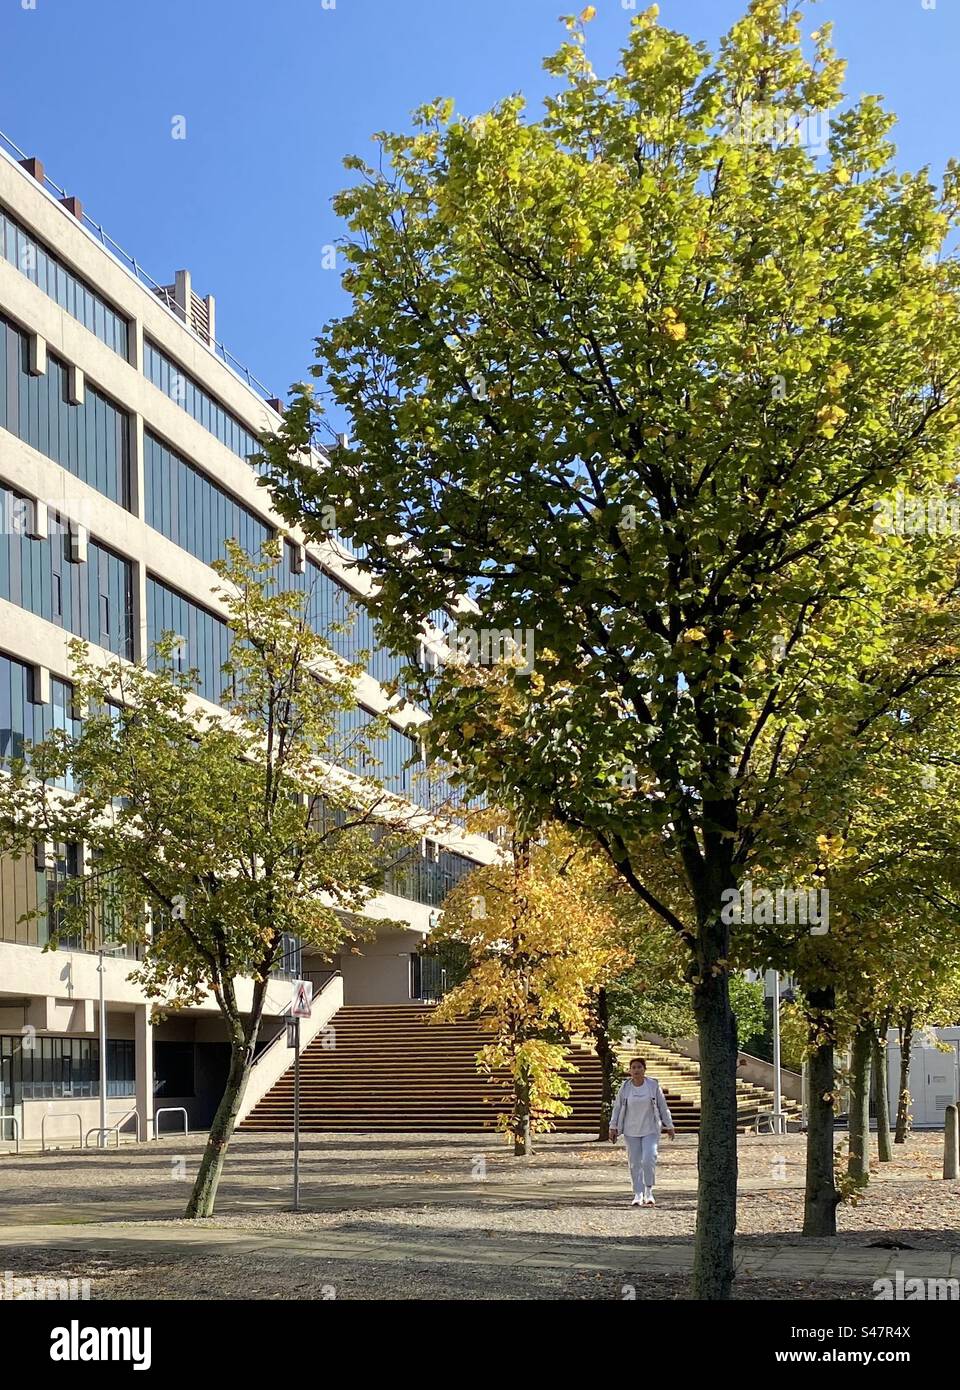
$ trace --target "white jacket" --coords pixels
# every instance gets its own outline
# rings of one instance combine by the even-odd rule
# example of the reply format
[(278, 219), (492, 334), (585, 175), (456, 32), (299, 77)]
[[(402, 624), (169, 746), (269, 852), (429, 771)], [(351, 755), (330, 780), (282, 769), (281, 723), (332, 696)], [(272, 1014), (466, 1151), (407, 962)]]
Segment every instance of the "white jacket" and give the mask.
[[(652, 1102), (653, 1118), (656, 1128), (650, 1132), (658, 1133), (664, 1128), (673, 1130), (674, 1124), (662, 1088), (658, 1080), (650, 1075), (644, 1079), (652, 1084), (654, 1091)], [(619, 1089), (611, 1111), (610, 1128), (622, 1133), (627, 1116), (627, 1098), (633, 1082), (627, 1077)]]

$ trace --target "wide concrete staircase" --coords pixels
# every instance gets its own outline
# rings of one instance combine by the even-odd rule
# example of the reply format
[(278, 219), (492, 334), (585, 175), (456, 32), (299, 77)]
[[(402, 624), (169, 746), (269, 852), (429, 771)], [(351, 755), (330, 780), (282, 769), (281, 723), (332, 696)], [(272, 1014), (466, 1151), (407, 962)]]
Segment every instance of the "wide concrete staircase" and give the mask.
[[(301, 1054), (300, 1123), (304, 1131), (401, 1132), (474, 1132), (496, 1127), (497, 1112), (505, 1109), (504, 1074), (478, 1075), (474, 1057), (491, 1038), (475, 1020), (432, 1023), (430, 1006), (345, 1006), (334, 1015), (330, 1025)], [(601, 1077), (599, 1060), (586, 1044), (574, 1042), (566, 1053), (578, 1070), (569, 1074), (571, 1115), (555, 1122), (559, 1132), (596, 1133), (599, 1125)], [(675, 1053), (644, 1043), (651, 1073), (661, 1080), (678, 1132), (695, 1133), (699, 1126), (699, 1092), (688, 1072), (697, 1065)], [(241, 1125), (242, 1130), (286, 1132), (292, 1131), (294, 1074), (292, 1064)], [(745, 1112), (753, 1098), (743, 1095)]]
[[(699, 1119), (700, 1099), (700, 1074), (699, 1063), (674, 1049), (648, 1041), (639, 1041), (629, 1049), (623, 1046), (617, 1048), (618, 1061), (625, 1072), (632, 1056), (642, 1056), (646, 1059), (649, 1072), (659, 1079), (667, 1095), (675, 1094), (694, 1105)], [(738, 1127), (740, 1132), (754, 1131), (757, 1115), (767, 1114), (773, 1110), (774, 1094), (765, 1087), (737, 1079)], [(800, 1124), (802, 1116), (800, 1103), (784, 1098), (781, 1107), (791, 1126)]]

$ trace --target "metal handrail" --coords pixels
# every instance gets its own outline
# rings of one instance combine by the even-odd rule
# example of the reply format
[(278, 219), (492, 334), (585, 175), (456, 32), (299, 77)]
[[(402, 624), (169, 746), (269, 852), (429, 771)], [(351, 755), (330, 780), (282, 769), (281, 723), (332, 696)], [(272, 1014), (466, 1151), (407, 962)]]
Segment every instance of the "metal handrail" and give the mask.
[(76, 1118), (78, 1121), (78, 1129), (80, 1140), (80, 1148), (84, 1148), (84, 1140), (82, 1126), (82, 1115), (78, 1112), (53, 1112), (49, 1111), (44, 1113), (41, 1120), (41, 1152), (46, 1152), (45, 1139), (45, 1125), (47, 1120), (51, 1118), (59, 1119), (64, 1118), (71, 1119)]
[[(266, 1056), (285, 1036), (285, 1032), (281, 1031), (270, 1040), (256, 1057), (253, 1063), (253, 1067), (257, 1067)], [(325, 981), (318, 994), (313, 995), (311, 1003), (315, 1002), (321, 998), (323, 994), (335, 979), (342, 976), (342, 972), (338, 970), (333, 970)], [(279, 1017), (284, 1017), (289, 1011), (292, 1004), (288, 1002), (280, 1013)], [(308, 978), (307, 974), (299, 978)]]
[(187, 1110), (183, 1107), (163, 1107), (155, 1112), (153, 1119), (155, 1141), (159, 1138), (158, 1123), (159, 1116), (165, 1113), (182, 1113), (184, 1117), (184, 1135), (189, 1135), (189, 1118)]
[[(21, 1152), (20, 1143), (20, 1129), (18, 1116), (10, 1115), (8, 1116), (0, 1116), (0, 1127), (11, 1122), (14, 1127), (14, 1134), (15, 1152), (18, 1156)], [(0, 1142), (7, 1142), (4, 1138), (0, 1137)]]

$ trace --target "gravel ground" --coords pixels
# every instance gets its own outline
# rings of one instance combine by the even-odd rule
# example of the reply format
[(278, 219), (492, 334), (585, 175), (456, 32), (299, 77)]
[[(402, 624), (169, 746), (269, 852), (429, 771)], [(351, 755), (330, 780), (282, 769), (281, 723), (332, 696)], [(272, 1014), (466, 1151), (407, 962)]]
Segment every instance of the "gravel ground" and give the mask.
[[(242, 1135), (234, 1141), (212, 1226), (279, 1236), (315, 1231), (378, 1242), (429, 1241), (432, 1260), (367, 1261), (356, 1247), (341, 1257), (300, 1259), (295, 1255), (200, 1254), (186, 1260), (169, 1252), (30, 1250), (26, 1239), (6, 1248), (0, 1261), (18, 1276), (37, 1274), (90, 1278), (92, 1298), (207, 1299), (597, 1299), (623, 1298), (623, 1285), (633, 1286), (639, 1299), (688, 1299), (690, 1281), (682, 1274), (600, 1272), (584, 1268), (544, 1268), (515, 1262), (549, 1242), (619, 1240), (642, 1232), (657, 1242), (689, 1245), (695, 1226), (696, 1147), (690, 1139), (662, 1143), (656, 1209), (631, 1209), (624, 1151), (569, 1136), (549, 1137), (532, 1160), (515, 1160), (493, 1136), (305, 1136), (302, 1164), (304, 1212), (289, 1212), (291, 1146), (287, 1136)], [(76, 1234), (80, 1223), (110, 1221), (130, 1228), (145, 1220), (188, 1226), (179, 1217), (202, 1146), (200, 1135), (106, 1154), (68, 1154), (0, 1156), (0, 1223), (62, 1222)], [(839, 1210), (840, 1243), (861, 1250), (872, 1245), (960, 1252), (960, 1183), (940, 1179), (942, 1134), (914, 1134), (889, 1166), (877, 1167), (863, 1201)], [(794, 1135), (740, 1140), (739, 1244), (830, 1246), (801, 1237), (804, 1138)], [(739, 1299), (861, 1299), (872, 1297), (869, 1284), (857, 1281), (743, 1278), (737, 1286)], [(456, 1245), (465, 1237), (484, 1244), (510, 1240), (511, 1263), (458, 1263)]]
[[(333, 1261), (319, 1270), (316, 1261), (228, 1256), (192, 1258), (188, 1265), (174, 1258), (125, 1257), (121, 1252), (78, 1256), (75, 1252), (9, 1247), (3, 1257), (17, 1277), (82, 1278), (90, 1280), (90, 1301), (210, 1301), (240, 1299), (292, 1301), (505, 1301), (557, 1300), (606, 1301), (634, 1298), (639, 1301), (690, 1300), (690, 1279), (685, 1275), (533, 1269), (404, 1261), (387, 1265), (353, 1260)], [(733, 1292), (736, 1300), (873, 1300), (865, 1281), (778, 1280), (738, 1279)]]

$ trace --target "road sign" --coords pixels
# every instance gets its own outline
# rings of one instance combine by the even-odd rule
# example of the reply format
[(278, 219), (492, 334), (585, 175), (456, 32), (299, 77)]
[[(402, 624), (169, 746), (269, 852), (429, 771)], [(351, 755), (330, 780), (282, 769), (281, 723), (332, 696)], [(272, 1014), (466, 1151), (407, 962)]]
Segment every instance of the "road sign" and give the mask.
[(312, 983), (305, 980), (294, 980), (290, 1013), (293, 1018), (309, 1018), (311, 1014), (312, 990)]
[(286, 1018), (286, 1044), (288, 1048), (299, 1048), (299, 1018)]

